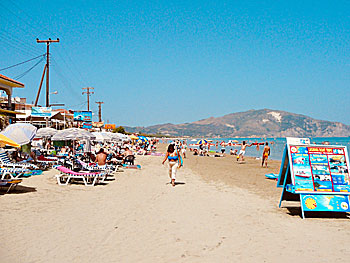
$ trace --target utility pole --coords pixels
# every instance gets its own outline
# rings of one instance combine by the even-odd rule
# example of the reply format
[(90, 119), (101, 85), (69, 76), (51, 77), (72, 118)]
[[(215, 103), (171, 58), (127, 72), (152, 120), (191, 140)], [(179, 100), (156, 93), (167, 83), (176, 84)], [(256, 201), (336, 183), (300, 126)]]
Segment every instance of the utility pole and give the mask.
[(89, 90), (94, 90), (94, 88), (92, 87), (85, 87), (87, 88), (82, 88), (83, 90), (87, 90), (81, 93), (83, 94), (87, 94), (87, 108), (89, 112), (90, 110), (89, 106), (90, 104), (90, 95), (94, 94), (94, 92)]
[(98, 104), (99, 110), (98, 116), (99, 118), (99, 122), (102, 122), (102, 118), (101, 109), (102, 104), (103, 104), (105, 103), (101, 101), (99, 102), (95, 102)]
[[(37, 43), (46, 43), (47, 48), (46, 57), (46, 66), (45, 66), (43, 74), (45, 74), (45, 68), (46, 70), (46, 107), (48, 107), (50, 106), (49, 101), (49, 55), (50, 57), (49, 49), (50, 43), (57, 42), (59, 42), (59, 38), (58, 38), (55, 40), (51, 40), (51, 38), (50, 38), (47, 40), (39, 40), (38, 38), (36, 39)], [(37, 100), (41, 89), (41, 84), (40, 87), (37, 98)], [(42, 85), (42, 82), (41, 83)]]

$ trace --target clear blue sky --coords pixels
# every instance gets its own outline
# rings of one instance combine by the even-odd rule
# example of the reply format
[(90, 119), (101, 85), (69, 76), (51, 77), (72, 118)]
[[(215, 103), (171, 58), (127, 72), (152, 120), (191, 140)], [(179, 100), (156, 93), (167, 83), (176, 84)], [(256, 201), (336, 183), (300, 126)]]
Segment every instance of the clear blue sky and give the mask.
[[(0, 69), (45, 53), (45, 44), (36, 44), (35, 39), (60, 38), (61, 42), (52, 45), (51, 91), (57, 90), (59, 94), (51, 96), (51, 102), (64, 103), (69, 107), (78, 110), (86, 109), (86, 97), (81, 94), (81, 87), (95, 86), (95, 94), (91, 97), (92, 102), (104, 100), (103, 119), (118, 125), (148, 125), (169, 122), (178, 123), (195, 121), (199, 119), (252, 109), (270, 108), (308, 115), (320, 119), (350, 123), (350, 105), (349, 101), (350, 79), (350, 1), (170, 1), (56, 1), (2, 0), (0, 4)], [(38, 66), (20, 79), (27, 86), (22, 90), (16, 90), (15, 95), (34, 101), (44, 65), (42, 61)], [(18, 76), (35, 64), (36, 61), (0, 73), (12, 77)], [(97, 113), (97, 105), (93, 103), (92, 109)], [(44, 105), (44, 92), (40, 101)]]

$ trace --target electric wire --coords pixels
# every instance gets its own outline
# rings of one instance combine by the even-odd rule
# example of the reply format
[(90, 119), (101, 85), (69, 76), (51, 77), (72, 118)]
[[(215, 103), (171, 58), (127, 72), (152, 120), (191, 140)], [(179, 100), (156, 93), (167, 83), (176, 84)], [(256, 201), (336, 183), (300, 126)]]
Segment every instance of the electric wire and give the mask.
[(44, 60), (44, 58), (43, 58), (40, 60), (30, 68), (24, 72), (14, 78), (14, 79), (18, 80), (25, 76), (27, 74), (32, 70)]
[[(69, 55), (65, 48), (63, 42), (61, 45), (63, 50), (65, 54), (65, 56), (61, 54), (60, 50), (57, 50), (57, 53), (61, 58), (66, 67), (74, 77), (74, 79), (76, 79), (80, 81), (82, 86), (87, 86), (87, 84), (86, 80), (78, 69), (74, 61)], [(15, 2), (11, 1), (10, 1), (18, 10), (23, 11), (20, 13), (25, 15), (30, 20), (31, 20), (34, 25), (29, 24), (26, 20), (25, 22), (26, 24), (33, 28), (36, 27), (40, 30), (40, 33), (44, 31), (45, 31), (50, 34), (54, 32), (49, 30), (44, 26), (37, 27), (36, 25), (37, 23), (34, 19), (18, 6)], [(13, 12), (7, 8), (6, 9), (8, 10), (13, 14), (18, 17), (14, 12)], [(65, 57), (68, 58), (68, 59), (70, 63), (66, 61)], [(19, 17), (22, 21), (24, 21), (22, 17)]]
[(41, 55), (27, 60), (16, 64), (11, 66), (9, 66), (5, 68), (0, 69), (0, 71), (2, 71), (18, 66), (29, 62), (39, 58), (41, 57), (45, 57), (46, 55), (46, 53)]

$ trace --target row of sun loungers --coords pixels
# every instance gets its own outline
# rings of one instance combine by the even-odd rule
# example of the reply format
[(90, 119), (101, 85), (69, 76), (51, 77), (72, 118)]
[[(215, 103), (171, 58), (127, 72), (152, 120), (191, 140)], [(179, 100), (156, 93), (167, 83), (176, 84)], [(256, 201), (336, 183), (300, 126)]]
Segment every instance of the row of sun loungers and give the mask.
[[(113, 173), (119, 171), (122, 165), (111, 165), (99, 166), (95, 164), (89, 164), (77, 158), (70, 159), (66, 157), (64, 160), (54, 157), (46, 157), (40, 156), (38, 159), (38, 163), (43, 163), (49, 167), (53, 167), (59, 171), (59, 174), (55, 175), (58, 185), (67, 185), (72, 182), (77, 181), (82, 181), (85, 186), (93, 186), (100, 183), (104, 183), (108, 176), (113, 176)], [(11, 162), (6, 152), (0, 154), (0, 187), (3, 186), (8, 187), (7, 192), (23, 181), (20, 178), (32, 176), (33, 175), (42, 173), (42, 171), (38, 170), (38, 166), (30, 163), (15, 163)], [(80, 165), (81, 171), (72, 170), (74, 161)], [(127, 164), (129, 165), (123, 165), (123, 168), (133, 168), (140, 169), (139, 166)], [(71, 166), (71, 169), (66, 166)]]

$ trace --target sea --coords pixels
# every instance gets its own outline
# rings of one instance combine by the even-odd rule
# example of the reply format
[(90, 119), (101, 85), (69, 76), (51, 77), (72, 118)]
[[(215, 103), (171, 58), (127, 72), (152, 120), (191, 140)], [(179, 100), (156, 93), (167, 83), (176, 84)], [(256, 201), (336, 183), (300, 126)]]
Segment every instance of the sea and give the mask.
[[(268, 142), (271, 149), (269, 158), (275, 160), (282, 160), (283, 155), (283, 151), (285, 147), (286, 143), (286, 138), (219, 138), (221, 139), (215, 138), (206, 138), (212, 141), (215, 145), (218, 141), (219, 145), (216, 149), (216, 146), (211, 146), (210, 149), (212, 151), (216, 151), (221, 153), (221, 148), (220, 143), (224, 141), (226, 143), (230, 141), (237, 140), (240, 144), (242, 141), (246, 141), (248, 145), (249, 144), (257, 142), (260, 143), (264, 142)], [(313, 138), (309, 138), (312, 144), (322, 144), (326, 142), (330, 145), (341, 146), (347, 146), (348, 153), (349, 155), (350, 143), (350, 137), (317, 137)], [(246, 148), (246, 156), (253, 157), (262, 157), (262, 152), (264, 147), (263, 145), (259, 146), (259, 149), (254, 145)], [(226, 153), (230, 153), (230, 149), (235, 149), (240, 150), (240, 146), (225, 146)], [(199, 139), (188, 139), (186, 144), (196, 144)]]

